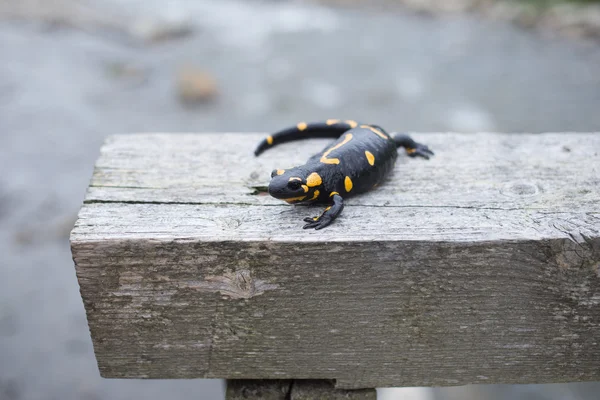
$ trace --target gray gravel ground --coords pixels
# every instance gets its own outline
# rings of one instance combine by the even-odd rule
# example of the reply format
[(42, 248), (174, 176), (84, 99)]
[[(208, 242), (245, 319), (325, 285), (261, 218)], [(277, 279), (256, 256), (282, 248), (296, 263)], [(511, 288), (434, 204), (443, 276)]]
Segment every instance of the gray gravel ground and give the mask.
[[(224, 395), (221, 380), (164, 381), (104, 380), (99, 378), (68, 245), (68, 234), (85, 192), (100, 145), (106, 135), (123, 132), (156, 131), (270, 131), (305, 119), (344, 118), (372, 121), (395, 130), (426, 131), (600, 131), (600, 45), (545, 37), (501, 23), (492, 23), (466, 16), (434, 19), (403, 12), (383, 13), (366, 10), (339, 10), (292, 2), (219, 1), (53, 0), (27, 9), (28, 1), (11, 3), (1, 0), (0, 11), (0, 207), (0, 399), (219, 399)], [(527, 399), (596, 399), (600, 383), (562, 385), (484, 386), (420, 391), (410, 399), (456, 398)], [(174, 89), (178, 68), (192, 64), (210, 72), (218, 82), (219, 95), (215, 101), (193, 107), (181, 105)], [(191, 35), (159, 43), (148, 42), (148, 35), (165, 25), (194, 30)]]

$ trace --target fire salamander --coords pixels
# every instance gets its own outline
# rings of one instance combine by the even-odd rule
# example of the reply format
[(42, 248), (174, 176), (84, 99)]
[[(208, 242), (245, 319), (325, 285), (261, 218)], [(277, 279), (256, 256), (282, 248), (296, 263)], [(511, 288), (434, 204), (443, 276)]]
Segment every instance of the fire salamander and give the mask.
[(301, 203), (328, 204), (321, 216), (305, 218), (304, 229), (314, 228), (318, 230), (326, 227), (338, 217), (344, 206), (344, 198), (370, 190), (380, 184), (392, 170), (398, 156), (397, 147), (403, 147), (410, 157), (422, 157), (427, 159), (434, 154), (427, 146), (416, 142), (410, 137), (404, 134), (391, 135), (377, 125), (362, 124), (349, 120), (344, 121), (332, 119), (324, 122), (314, 123), (301, 122), (295, 126), (270, 135), (261, 142), (255, 151), (256, 156), (277, 144), (309, 138), (333, 138), (337, 139), (321, 152), (311, 157), (306, 164), (294, 168), (273, 170), (268, 188), (269, 195), (292, 204)]

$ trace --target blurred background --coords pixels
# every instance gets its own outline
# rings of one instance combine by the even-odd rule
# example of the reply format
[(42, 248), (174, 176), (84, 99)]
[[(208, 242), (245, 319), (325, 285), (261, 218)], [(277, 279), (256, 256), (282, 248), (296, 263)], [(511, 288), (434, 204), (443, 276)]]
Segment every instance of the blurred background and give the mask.
[[(0, 0), (0, 400), (41, 399), (223, 399), (223, 382), (218, 380), (159, 381), (103, 380), (99, 376), (67, 241), (103, 140), (108, 134), (136, 132), (272, 131), (303, 120), (346, 118), (379, 124), (391, 130), (430, 131), (504, 131), (519, 132), (600, 131), (600, 3), (592, 1), (494, 0), (280, 1), (233, 0)], [(600, 383), (543, 385), (484, 385), (453, 388), (417, 388), (380, 390), (380, 399), (438, 400), (449, 399), (598, 399)]]

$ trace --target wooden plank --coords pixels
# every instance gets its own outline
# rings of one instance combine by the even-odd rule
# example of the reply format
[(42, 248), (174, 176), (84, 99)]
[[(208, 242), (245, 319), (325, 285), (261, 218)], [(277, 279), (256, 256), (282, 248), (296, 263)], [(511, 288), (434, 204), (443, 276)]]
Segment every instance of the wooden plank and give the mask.
[(532, 383), (600, 380), (600, 153), (600, 134), (415, 134), (437, 152), (430, 162), (400, 157), (394, 175), (376, 191), (349, 200), (340, 219), (323, 231), (303, 231), (301, 218), (321, 212), (319, 208), (288, 205), (256, 193), (255, 188), (267, 185), (270, 171), (302, 162), (324, 143), (307, 142), (279, 147), (256, 159), (250, 154), (260, 134), (152, 135), (112, 136), (103, 147), (85, 203), (71, 236), (72, 250), (100, 370), (104, 377), (270, 379), (333, 379), (338, 388), (447, 385), (474, 383)]

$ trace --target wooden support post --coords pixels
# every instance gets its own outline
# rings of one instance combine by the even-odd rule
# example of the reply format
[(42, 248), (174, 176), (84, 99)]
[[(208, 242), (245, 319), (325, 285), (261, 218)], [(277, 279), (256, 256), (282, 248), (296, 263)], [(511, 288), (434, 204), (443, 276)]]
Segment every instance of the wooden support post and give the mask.
[(375, 389), (368, 389), (350, 390), (336, 389), (334, 381), (322, 380), (227, 380), (226, 400), (320, 400), (324, 399), (331, 400), (376, 400), (377, 394)]
[(224, 400), (290, 400), (291, 389), (293, 381), (291, 380), (227, 380), (226, 396)]
[(320, 380), (297, 380), (293, 383), (290, 400), (320, 400), (324, 399), (331, 400), (376, 400), (377, 394), (375, 389), (368, 389), (350, 390), (336, 389), (334, 381)]
[(263, 135), (249, 134), (114, 135), (104, 146), (70, 242), (100, 371), (104, 377), (132, 378), (327, 379), (346, 389), (400, 386), (441, 386), (474, 383), (535, 383), (600, 380), (600, 134), (417, 134), (413, 136), (437, 152), (429, 162), (400, 156), (392, 177), (372, 192), (347, 200), (344, 212), (334, 224), (322, 231), (301, 230), (303, 217), (319, 214), (322, 209), (287, 205), (262, 193), (272, 170), (300, 164), (325, 145), (319, 140), (282, 145), (255, 159), (251, 151)]

